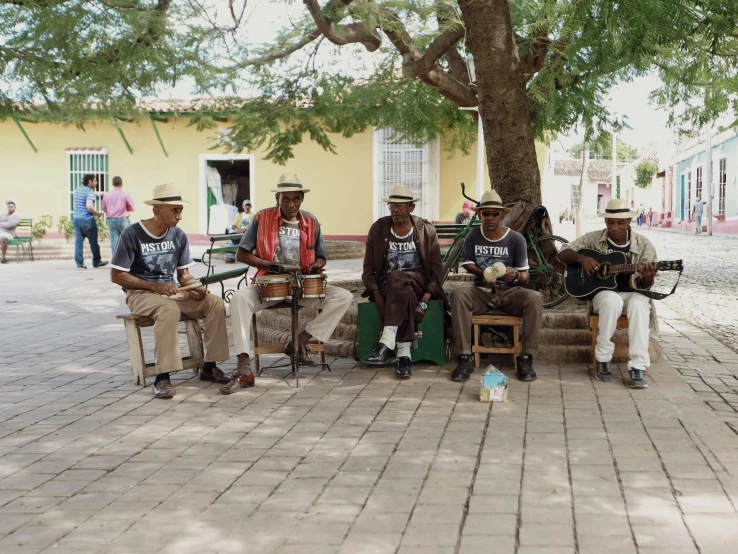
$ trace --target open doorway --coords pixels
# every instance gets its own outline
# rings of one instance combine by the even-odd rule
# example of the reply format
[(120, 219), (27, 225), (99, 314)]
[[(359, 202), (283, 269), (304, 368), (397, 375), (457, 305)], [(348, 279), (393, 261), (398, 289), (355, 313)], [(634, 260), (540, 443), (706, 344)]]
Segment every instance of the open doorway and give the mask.
[(251, 200), (254, 210), (258, 209), (255, 197), (254, 168), (254, 156), (250, 154), (202, 154), (200, 158), (200, 192), (201, 196), (200, 223), (201, 233), (207, 234), (209, 226), (210, 207), (216, 203), (214, 193), (208, 188), (206, 173), (208, 166), (216, 169), (221, 179), (223, 202), (233, 206), (240, 210), (244, 200)]

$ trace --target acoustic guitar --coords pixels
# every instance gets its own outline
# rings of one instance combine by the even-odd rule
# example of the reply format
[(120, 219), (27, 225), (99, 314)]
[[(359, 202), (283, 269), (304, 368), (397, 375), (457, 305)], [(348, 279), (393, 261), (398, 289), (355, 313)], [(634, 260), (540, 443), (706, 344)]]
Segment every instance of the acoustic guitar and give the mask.
[[(631, 274), (639, 271), (644, 264), (628, 264), (626, 256), (623, 252), (613, 252), (609, 254), (605, 254), (589, 249), (578, 250), (579, 254), (593, 258), (599, 263), (599, 270), (588, 275), (580, 264), (568, 264), (564, 274), (566, 291), (573, 297), (582, 298), (590, 297), (602, 290), (613, 290), (617, 288), (616, 278), (617, 274)], [(670, 261), (659, 261), (654, 264), (658, 271), (683, 271), (682, 260), (674, 260)]]

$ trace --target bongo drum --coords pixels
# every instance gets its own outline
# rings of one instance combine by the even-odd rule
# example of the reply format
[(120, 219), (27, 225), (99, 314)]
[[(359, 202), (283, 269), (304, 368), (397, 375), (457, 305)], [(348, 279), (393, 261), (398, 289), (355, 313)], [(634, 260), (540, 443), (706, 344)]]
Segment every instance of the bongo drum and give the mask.
[(310, 275), (303, 276), (303, 298), (318, 298), (322, 299), (325, 298), (325, 287), (327, 279), (326, 274), (314, 274)]
[(259, 295), (262, 302), (283, 301), (289, 301), (292, 299), (291, 292), (292, 277), (289, 275), (278, 275), (267, 275), (256, 278), (256, 284)]

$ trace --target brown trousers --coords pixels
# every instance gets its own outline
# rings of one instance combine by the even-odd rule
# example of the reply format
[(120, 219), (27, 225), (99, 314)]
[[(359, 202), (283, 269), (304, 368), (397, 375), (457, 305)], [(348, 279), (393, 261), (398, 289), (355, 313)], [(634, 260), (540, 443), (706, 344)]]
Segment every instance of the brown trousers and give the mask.
[(472, 315), (481, 315), (491, 310), (501, 310), (509, 314), (523, 318), (522, 352), (533, 355), (537, 354), (543, 307), (542, 295), (538, 292), (520, 287), (513, 287), (506, 290), (494, 292), (490, 289), (471, 285), (461, 287), (452, 292), (451, 309), (455, 345), (457, 355), (471, 355), (472, 321)]
[(387, 279), (379, 283), (379, 290), (385, 300), (385, 316), (383, 324), (387, 326), (397, 326), (398, 330), (396, 338), (397, 342), (412, 342), (415, 338), (415, 325), (414, 318), (419, 300), (426, 290), (427, 278), (423, 272), (409, 271), (392, 271)]
[(178, 325), (181, 314), (204, 319), (204, 361), (209, 362), (225, 361), (230, 358), (227, 333), (225, 306), (221, 298), (214, 295), (208, 295), (202, 300), (191, 299), (188, 293), (180, 293), (172, 297), (166, 297), (151, 292), (134, 290), (127, 293), (126, 302), (132, 314), (147, 316), (154, 319), (154, 351), (156, 364), (168, 370), (175, 371), (182, 369), (181, 353), (179, 344)]

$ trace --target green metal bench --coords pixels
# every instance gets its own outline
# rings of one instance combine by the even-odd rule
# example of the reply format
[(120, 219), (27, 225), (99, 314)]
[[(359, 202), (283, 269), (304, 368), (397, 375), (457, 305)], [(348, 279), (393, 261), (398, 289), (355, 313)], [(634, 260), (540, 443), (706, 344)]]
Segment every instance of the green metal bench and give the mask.
[[(201, 257), (194, 257), (193, 260), (204, 264), (207, 268), (206, 278), (211, 282), (217, 281), (221, 287), (221, 295), (224, 301), (229, 302), (232, 295), (246, 280), (250, 266), (241, 267), (219, 273), (215, 273), (215, 267), (212, 262), (212, 258), (213, 254), (235, 254), (239, 246), (216, 246), (216, 243), (234, 240), (242, 235), (230, 234), (210, 235), (210, 247), (205, 251)], [(241, 277), (235, 289), (226, 289), (224, 282), (225, 280)]]
[[(24, 257), (28, 258), (32, 261), (34, 261), (32, 244), (32, 233), (31, 235), (33, 224), (32, 219), (22, 219), (20, 223), (16, 228), (16, 234), (20, 231), (28, 232), (28, 235), (18, 236), (8, 241), (8, 246), (16, 246), (16, 262), (18, 262)], [(19, 255), (22, 250), (22, 256)]]

